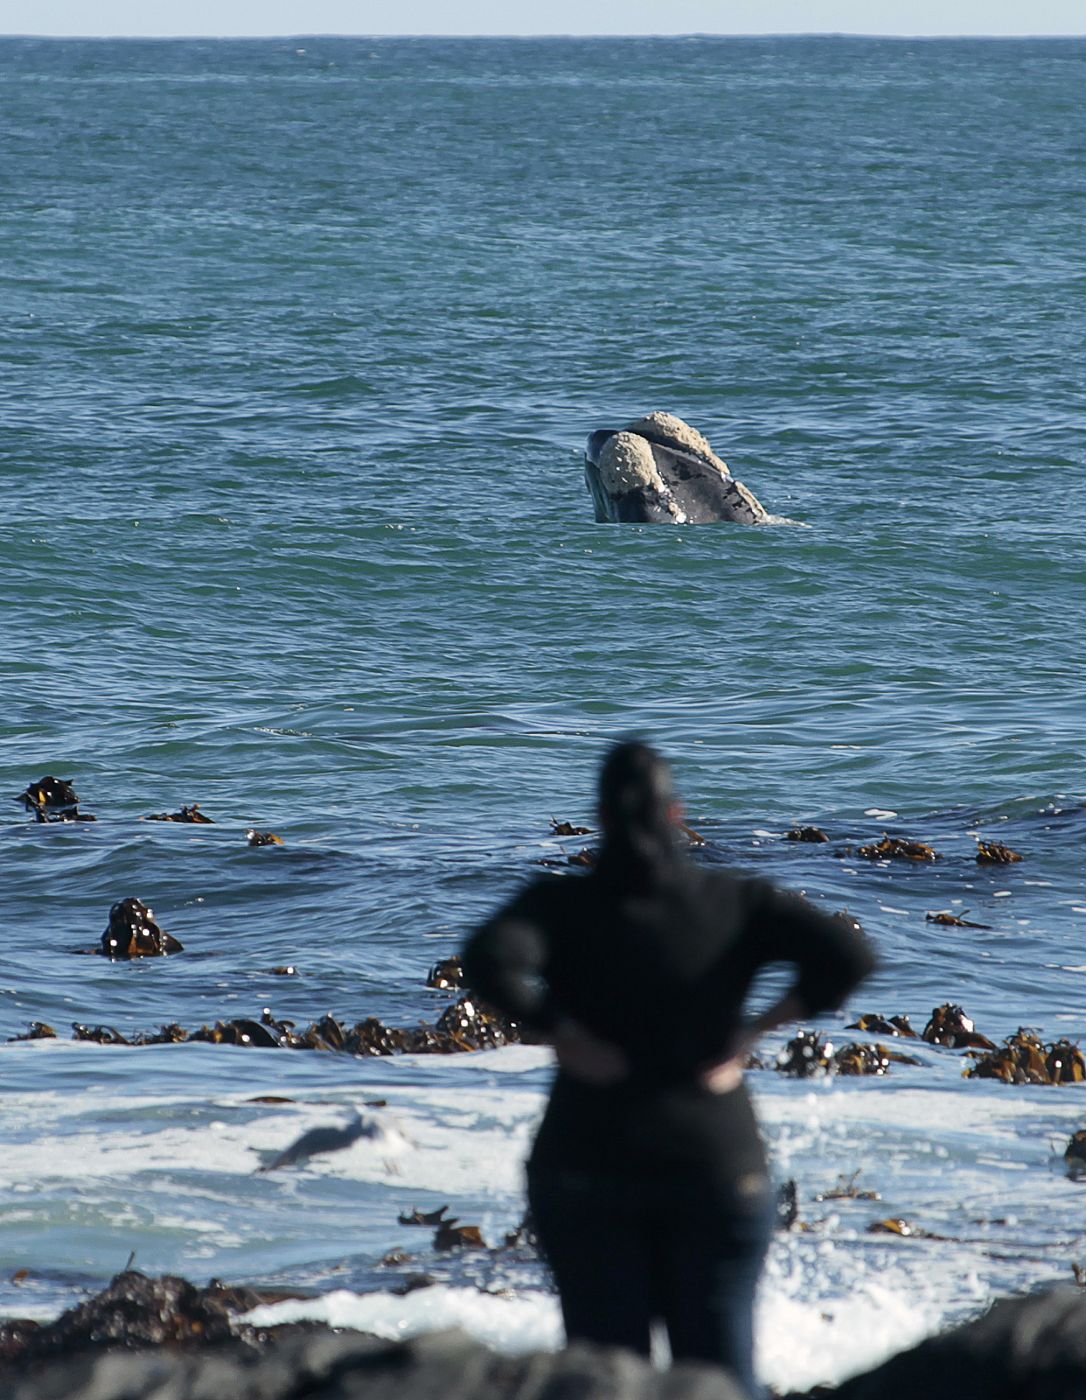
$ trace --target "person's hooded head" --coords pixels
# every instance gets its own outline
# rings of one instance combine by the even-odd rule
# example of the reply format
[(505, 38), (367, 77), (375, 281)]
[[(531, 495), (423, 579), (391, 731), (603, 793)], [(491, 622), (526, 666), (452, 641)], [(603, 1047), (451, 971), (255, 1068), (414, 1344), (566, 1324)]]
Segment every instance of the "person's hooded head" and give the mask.
[(618, 742), (607, 754), (601, 768), (599, 783), (599, 817), (603, 834), (601, 862), (628, 875), (638, 874), (650, 879), (672, 863), (677, 853), (675, 837), (680, 810), (669, 765), (655, 749), (639, 740)]

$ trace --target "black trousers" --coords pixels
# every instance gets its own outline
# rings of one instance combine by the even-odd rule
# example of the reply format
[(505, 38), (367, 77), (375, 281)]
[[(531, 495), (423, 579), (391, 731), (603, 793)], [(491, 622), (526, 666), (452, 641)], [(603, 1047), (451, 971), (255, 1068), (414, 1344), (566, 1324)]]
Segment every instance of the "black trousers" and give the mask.
[(625, 1347), (649, 1355), (651, 1324), (657, 1319), (665, 1325), (673, 1359), (706, 1361), (728, 1368), (737, 1384), (753, 1397), (759, 1394), (753, 1371), (753, 1298), (772, 1229), (773, 1211), (767, 1182), (746, 1196), (717, 1190), (703, 1182), (674, 1179), (649, 1181), (532, 1167), (529, 1171), (529, 1200), (535, 1229), (559, 1291), (567, 1339)]

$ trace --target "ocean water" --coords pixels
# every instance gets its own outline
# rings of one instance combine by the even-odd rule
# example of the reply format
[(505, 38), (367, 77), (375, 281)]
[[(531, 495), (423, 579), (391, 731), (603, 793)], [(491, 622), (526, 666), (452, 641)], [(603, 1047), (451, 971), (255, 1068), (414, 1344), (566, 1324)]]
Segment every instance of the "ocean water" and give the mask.
[[(241, 1016), (432, 1021), (450, 998), (425, 987), (426, 970), (522, 881), (585, 843), (551, 836), (550, 818), (591, 821), (595, 767), (609, 740), (638, 731), (671, 755), (706, 859), (760, 871), (862, 919), (882, 966), (842, 1015), (817, 1023), (838, 1044), (855, 1012), (909, 1013), (919, 1028), (937, 1003), (958, 1001), (993, 1040), (1029, 1025), (1047, 1040), (1086, 1035), (1086, 778), (1083, 761), (1086, 484), (1080, 351), (1086, 337), (1084, 41), (667, 40), (453, 41), (308, 38), (266, 42), (0, 41), (0, 481), (0, 864), (0, 1315), (52, 1317), (125, 1266), (304, 1287), (307, 1313), (395, 1335), (455, 1322), (508, 1349), (559, 1344), (558, 1309), (537, 1262), (517, 1249), (442, 1255), (399, 1212), (444, 1205), (497, 1246), (522, 1213), (520, 1165), (547, 1088), (546, 1050), (380, 1059), (194, 1044), (130, 1048), (72, 1042), (73, 1021), (133, 1032)], [(797, 1180), (804, 1229), (777, 1236), (759, 1303), (760, 1368), (780, 1388), (838, 1379), (1007, 1293), (1065, 1281), (1086, 1257), (1082, 1185), (1066, 1177), (1061, 1153), (1086, 1116), (1084, 1089), (963, 1080), (963, 1054), (925, 1046), (883, 1079), (794, 1082), (767, 1070), (749, 1076), (778, 1178)], [(797, 523), (774, 528), (597, 526), (580, 469), (585, 435), (656, 408), (693, 422), (770, 510)], [(186, 952), (131, 966), (88, 957), (117, 898), (141, 896)], [(290, 1170), (253, 1174), (301, 1132), (377, 1101), (378, 1137)], [(96, 824), (38, 825), (10, 798), (45, 773), (71, 779)], [(942, 858), (924, 867), (837, 854), (885, 832), (931, 841)], [(196, 801), (214, 825), (148, 824), (139, 818)], [(978, 867), (977, 835), (1013, 845), (1020, 864)], [(879, 1201), (816, 1199), (851, 1176)], [(784, 841), (795, 822), (824, 826), (823, 847)], [(869, 1234), (894, 1216), (937, 1238)], [(13, 1042), (34, 1019), (56, 1027), (56, 1041)], [(393, 1291), (413, 1269), (440, 1282), (402, 1298)], [(924, 919), (940, 909), (988, 927), (948, 929)], [(278, 831), (283, 847), (249, 849), (248, 827)]]

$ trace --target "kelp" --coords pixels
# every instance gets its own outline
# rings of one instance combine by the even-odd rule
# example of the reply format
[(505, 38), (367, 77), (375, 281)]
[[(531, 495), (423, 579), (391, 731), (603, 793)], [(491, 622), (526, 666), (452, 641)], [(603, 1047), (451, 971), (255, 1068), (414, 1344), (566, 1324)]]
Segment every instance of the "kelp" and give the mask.
[(452, 955), (433, 964), (427, 976), (426, 987), (442, 990), (449, 990), (461, 988), (465, 985), (464, 972), (460, 955)]
[(262, 832), (251, 828), (246, 831), (247, 844), (251, 847), (284, 846), (284, 840), (274, 832)]
[(472, 1225), (460, 1225), (455, 1218), (439, 1222), (433, 1238), (433, 1245), (435, 1249), (444, 1251), (467, 1248), (486, 1249), (487, 1245), (478, 1226)]
[(57, 1038), (57, 1034), (53, 1027), (43, 1022), (33, 1021), (29, 1023), (27, 1032), (10, 1038), (14, 1041), (25, 1041)]
[[(446, 1054), (471, 1052), (519, 1042), (519, 1025), (467, 995), (446, 1007), (434, 1025), (423, 1023), (407, 1027), (388, 1026), (374, 1016), (350, 1025), (328, 1013), (300, 1030), (294, 1021), (276, 1019), (266, 1007), (259, 1019), (241, 1018), (217, 1022), (190, 1031), (175, 1023), (163, 1026), (156, 1032), (139, 1032), (128, 1038), (111, 1027), (73, 1024), (74, 1038), (105, 1044), (136, 1046), (172, 1043), (206, 1043), (244, 1047), (328, 1051), (363, 1057), (402, 1054)], [(30, 1031), (13, 1039), (43, 1038), (33, 1030), (42, 1023), (31, 1023)]]
[(955, 1049), (977, 1048), (994, 1049), (996, 1044), (985, 1036), (976, 1031), (974, 1022), (965, 1014), (961, 1004), (947, 1003), (933, 1009), (931, 1016), (922, 1033), (922, 1039), (929, 1043)]
[(816, 1195), (815, 1200), (819, 1202), (846, 1200), (876, 1201), (881, 1200), (880, 1192), (859, 1188), (856, 1184), (860, 1174), (859, 1168), (849, 1176), (839, 1175), (836, 1187)]
[(877, 1013), (867, 1013), (860, 1016), (858, 1020), (845, 1027), (849, 1029), (859, 1029), (869, 1033), (909, 1038), (918, 1038), (918, 1034), (912, 1026), (908, 1016), (899, 1015), (886, 1018)]
[(795, 1037), (788, 1041), (783, 1050), (778, 1054), (775, 1068), (779, 1073), (798, 1078), (814, 1077), (828, 1072), (833, 1046), (815, 1031), (800, 1030)]
[(991, 841), (979, 841), (976, 857), (977, 864), (989, 864), (1000, 865), (1019, 862), (1023, 859), (1022, 855), (1002, 843)]
[(108, 1287), (44, 1324), (21, 1318), (0, 1325), (0, 1358), (7, 1362), (28, 1363), (53, 1358), (66, 1360), (77, 1354), (118, 1349), (170, 1348), (205, 1348), (237, 1338), (253, 1344), (268, 1337), (268, 1329), (257, 1329), (236, 1320), (238, 1316), (258, 1306), (303, 1297), (300, 1291), (228, 1285), (214, 1279), (203, 1289), (178, 1276), (149, 1277), (130, 1268), (112, 1278)]
[(867, 1226), (867, 1234), (885, 1234), (897, 1236), (903, 1238), (912, 1238), (932, 1240), (945, 1240), (946, 1237), (935, 1234), (911, 1223), (902, 1218), (889, 1218), (874, 1222)]
[(1052, 1085), (1086, 1082), (1086, 1059), (1078, 1046), (1065, 1039), (1046, 1045), (1028, 1028), (1021, 1028), (1013, 1035), (1006, 1038), (1003, 1045), (978, 1058), (975, 1064), (964, 1072), (964, 1076), (970, 1078), (997, 1079), (1005, 1083)]
[(138, 898), (131, 897), (115, 902), (110, 911), (109, 922), (101, 937), (100, 952), (112, 960), (126, 960), (154, 956), (166, 956), (183, 951), (183, 945), (157, 924), (151, 909)]
[(173, 823), (198, 824), (213, 824), (213, 820), (200, 810), (200, 804), (195, 803), (182, 807), (176, 813), (158, 813), (145, 816), (140, 820)]
[(416, 1206), (408, 1212), (400, 1212), (397, 1218), (400, 1225), (405, 1226), (416, 1226), (431, 1227), (439, 1225), (443, 1220), (450, 1208), (447, 1204), (431, 1212), (420, 1211)]
[[(926, 912), (925, 917), (926, 921), (943, 926), (961, 927), (982, 930), (989, 930), (991, 926), (966, 920), (963, 916), (956, 915), (948, 911), (938, 911), (936, 912)], [(969, 912), (965, 910), (963, 914)]]
[(1064, 1159), (1067, 1165), (1067, 1173), (1071, 1178), (1076, 1180), (1086, 1177), (1086, 1128), (1073, 1133), (1070, 1138), (1063, 1154)]
[[(434, 1228), (432, 1244), (435, 1250), (448, 1251), (456, 1249), (489, 1249), (478, 1225), (461, 1224), (459, 1218), (448, 1216), (449, 1206), (445, 1205), (436, 1210), (427, 1212), (414, 1208), (409, 1212), (400, 1212), (397, 1218), (400, 1225)], [(501, 1248), (523, 1247), (529, 1244), (530, 1227), (526, 1218), (513, 1233), (506, 1235)], [(411, 1257), (403, 1254), (402, 1259), (394, 1262), (407, 1262)]]
[(77, 1041), (86, 1041), (106, 1045), (129, 1045), (133, 1043), (113, 1028), (101, 1025), (93, 1027), (89, 1027), (81, 1023), (72, 1022), (73, 1039)]
[(793, 842), (813, 844), (827, 843), (829, 839), (828, 835), (821, 829), (814, 825), (792, 827), (785, 834), (785, 839)]
[(34, 814), (37, 822), (43, 824), (68, 823), (81, 823), (96, 822), (97, 818), (93, 814), (80, 811), (77, 806), (59, 809), (36, 808)]
[(64, 780), (47, 775), (35, 782), (29, 783), (24, 791), (16, 796), (14, 800), (23, 802), (27, 810), (40, 811), (46, 808), (74, 808), (80, 801), (70, 780)]
[(684, 836), (690, 845), (697, 847), (705, 846), (707, 843), (706, 839), (703, 835), (683, 821), (678, 821), (676, 825), (681, 834)]
[(900, 837), (892, 837), (884, 833), (879, 842), (858, 846), (857, 854), (868, 860), (899, 859), (918, 863), (935, 861), (940, 857), (933, 847), (925, 843)]
[(832, 1074), (848, 1076), (888, 1074), (892, 1062), (915, 1064), (921, 1063), (914, 1058), (892, 1051), (880, 1044), (849, 1043), (836, 1050), (832, 1043), (814, 1031), (801, 1030), (784, 1048), (777, 1057), (776, 1068), (778, 1072), (794, 1077), (803, 1078)]

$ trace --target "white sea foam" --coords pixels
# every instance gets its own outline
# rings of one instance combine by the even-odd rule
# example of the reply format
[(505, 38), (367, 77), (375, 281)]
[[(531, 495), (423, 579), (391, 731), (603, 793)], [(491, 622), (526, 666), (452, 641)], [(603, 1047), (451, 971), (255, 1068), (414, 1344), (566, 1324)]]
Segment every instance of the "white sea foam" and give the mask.
[(261, 1327), (299, 1321), (321, 1321), (331, 1326), (358, 1330), (389, 1339), (404, 1339), (441, 1328), (458, 1327), (495, 1348), (511, 1355), (538, 1350), (555, 1350), (563, 1343), (558, 1303), (554, 1295), (528, 1291), (514, 1297), (499, 1297), (470, 1288), (436, 1285), (399, 1296), (383, 1292), (358, 1295), (341, 1289), (313, 1299), (295, 1300), (257, 1308), (243, 1319)]
[[(311, 1127), (344, 1120), (364, 1096), (342, 1086), (342, 1067), (329, 1057), (281, 1060), (285, 1090), (296, 1075), (298, 1101), (272, 1106), (250, 1102), (256, 1080), (209, 1100), (196, 1092), (170, 1100), (155, 1091), (154, 1075), (172, 1062), (152, 1059), (143, 1095), (98, 1087), (75, 1098), (56, 1093), (10, 1095), (4, 1102), (9, 1146), (0, 1162), (1, 1237), (13, 1266), (92, 1267), (108, 1277), (134, 1248), (144, 1269), (257, 1280), (268, 1273), (328, 1285), (343, 1267), (371, 1266), (390, 1249), (407, 1248), (427, 1268), (430, 1235), (397, 1225), (401, 1210), (443, 1205), (495, 1243), (523, 1209), (523, 1160), (543, 1103), (549, 1051), (519, 1047), (454, 1059), (422, 1058), (365, 1064), (365, 1096), (387, 1099), (387, 1107), (361, 1110), (382, 1124), (382, 1136), (272, 1173), (254, 1171)], [(801, 1084), (768, 1073), (749, 1077), (778, 1178), (796, 1178), (802, 1229), (776, 1235), (757, 1309), (759, 1344), (765, 1378), (781, 1388), (799, 1388), (858, 1371), (946, 1323), (977, 1312), (992, 1296), (1051, 1280), (1065, 1267), (1066, 1246), (1080, 1231), (1081, 1191), (1063, 1177), (1059, 1154), (1082, 1115), (1077, 1091), (961, 1082), (962, 1057), (911, 1045), (924, 1063), (881, 1081), (823, 1081)], [(559, 1343), (556, 1299), (526, 1275), (503, 1297), (445, 1283), (407, 1295), (340, 1290), (274, 1314), (276, 1321), (304, 1315), (393, 1337), (456, 1324), (503, 1351), (529, 1350)], [(871, 1223), (896, 1215), (942, 1240), (868, 1234)], [(818, 1200), (842, 1181), (878, 1193), (881, 1199)]]
[[(940, 1320), (937, 1307), (922, 1298), (908, 1298), (873, 1277), (843, 1291), (797, 1296), (804, 1283), (785, 1265), (771, 1259), (759, 1296), (756, 1318), (758, 1368), (764, 1380), (779, 1389), (806, 1387), (821, 1380), (835, 1382), (872, 1366), (930, 1333)], [(512, 1355), (559, 1348), (563, 1340), (557, 1299), (551, 1294), (528, 1290), (513, 1297), (499, 1297), (469, 1288), (436, 1285), (400, 1296), (385, 1292), (358, 1294), (340, 1289), (312, 1299), (292, 1300), (253, 1309), (243, 1320), (262, 1327), (313, 1320), (398, 1341), (441, 1328), (458, 1327), (497, 1350)]]

